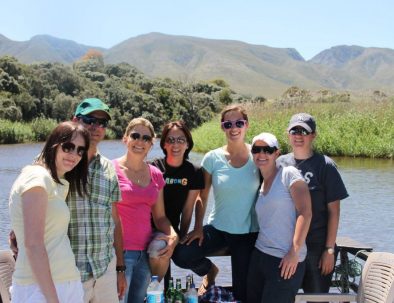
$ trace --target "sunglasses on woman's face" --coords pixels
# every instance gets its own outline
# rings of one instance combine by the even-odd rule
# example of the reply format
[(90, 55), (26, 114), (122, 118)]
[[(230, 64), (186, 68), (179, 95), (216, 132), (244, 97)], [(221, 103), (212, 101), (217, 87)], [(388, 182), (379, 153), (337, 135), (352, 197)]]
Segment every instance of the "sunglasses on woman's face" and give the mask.
[(169, 144), (173, 144), (177, 143), (181, 145), (185, 144), (186, 142), (186, 138), (184, 137), (174, 137), (171, 136), (167, 137), (165, 142)]
[(260, 154), (258, 153), (270, 154), (270, 155), (274, 153), (277, 149), (276, 147), (265, 146), (261, 146), (253, 145), (251, 149), (252, 154)]
[(290, 135), (299, 135), (306, 136), (311, 134), (312, 133), (303, 128), (292, 128), (289, 132)]
[(235, 126), (235, 127), (239, 128), (243, 128), (246, 124), (247, 121), (243, 119), (238, 119), (240, 120), (232, 121), (228, 120), (221, 122), (222, 127), (227, 130), (230, 129)]
[(80, 115), (82, 116), (78, 116), (78, 119), (82, 121), (85, 125), (93, 125), (102, 128), (106, 128), (108, 125), (108, 120), (104, 118), (98, 118), (86, 115)]
[(76, 154), (81, 157), (86, 153), (86, 147), (82, 146), (76, 146), (74, 143), (70, 142), (64, 142), (60, 144), (61, 148), (64, 153), (74, 153), (76, 150)]
[(130, 138), (132, 138), (134, 140), (141, 140), (146, 143), (152, 141), (152, 136), (147, 135), (143, 135), (137, 132), (134, 132), (130, 134)]

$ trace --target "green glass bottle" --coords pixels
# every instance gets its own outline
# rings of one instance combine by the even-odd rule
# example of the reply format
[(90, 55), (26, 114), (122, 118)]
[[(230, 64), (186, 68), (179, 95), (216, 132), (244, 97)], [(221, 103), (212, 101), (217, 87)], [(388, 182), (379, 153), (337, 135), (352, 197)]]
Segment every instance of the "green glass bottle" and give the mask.
[(181, 279), (177, 278), (176, 281), (176, 287), (174, 297), (174, 303), (183, 303), (183, 296), (181, 283)]
[(169, 303), (173, 303), (174, 301), (175, 290), (174, 287), (173, 277), (170, 277), (169, 281), (169, 285), (167, 290), (166, 293), (166, 302)]

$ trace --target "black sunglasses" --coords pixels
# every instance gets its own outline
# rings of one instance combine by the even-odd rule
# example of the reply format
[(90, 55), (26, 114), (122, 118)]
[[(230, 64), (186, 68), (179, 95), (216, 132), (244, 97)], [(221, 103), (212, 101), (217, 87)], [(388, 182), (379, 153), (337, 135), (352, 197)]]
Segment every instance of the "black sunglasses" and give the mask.
[(232, 128), (234, 125), (238, 128), (243, 128), (245, 125), (247, 121), (242, 119), (234, 121), (227, 120), (222, 122), (221, 123), (222, 127), (227, 130)]
[(134, 140), (141, 140), (146, 143), (152, 141), (152, 136), (146, 135), (141, 135), (140, 133), (134, 132), (130, 134), (130, 137)]
[(101, 128), (105, 128), (107, 127), (109, 122), (108, 119), (102, 118), (98, 118), (86, 115), (81, 115), (77, 117), (77, 118), (81, 120), (84, 124), (89, 125), (93, 125), (97, 126)]
[(257, 154), (263, 152), (265, 154), (270, 154), (270, 155), (274, 153), (277, 149), (276, 147), (265, 146), (261, 146), (253, 145), (251, 149), (252, 154)]
[(292, 128), (289, 132), (290, 135), (299, 135), (306, 136), (311, 134), (312, 133), (303, 128)]
[(74, 143), (70, 142), (64, 142), (60, 144), (62, 151), (66, 153), (74, 153), (75, 149), (76, 150), (76, 154), (81, 157), (86, 153), (86, 147), (82, 146), (80, 146), (76, 147), (76, 146)]
[(165, 142), (169, 144), (173, 144), (177, 143), (181, 145), (185, 144), (187, 140), (186, 139), (185, 137), (174, 137), (170, 136), (166, 138)]

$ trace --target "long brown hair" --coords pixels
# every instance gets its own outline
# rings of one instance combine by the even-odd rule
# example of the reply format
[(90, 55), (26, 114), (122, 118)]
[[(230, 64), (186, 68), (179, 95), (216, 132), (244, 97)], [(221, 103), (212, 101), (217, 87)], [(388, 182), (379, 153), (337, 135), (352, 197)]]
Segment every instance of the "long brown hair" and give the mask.
[(70, 192), (76, 192), (80, 195), (86, 194), (87, 192), (86, 188), (88, 176), (88, 161), (87, 150), (89, 149), (90, 141), (90, 136), (88, 130), (78, 123), (69, 121), (60, 123), (50, 134), (36, 162), (38, 162), (46, 165), (53, 179), (57, 183), (62, 184), (57, 173), (56, 162), (57, 148), (60, 144), (71, 141), (74, 138), (79, 134), (84, 138), (86, 151), (84, 152), (80, 161), (71, 171), (65, 173), (65, 179), (70, 183)]

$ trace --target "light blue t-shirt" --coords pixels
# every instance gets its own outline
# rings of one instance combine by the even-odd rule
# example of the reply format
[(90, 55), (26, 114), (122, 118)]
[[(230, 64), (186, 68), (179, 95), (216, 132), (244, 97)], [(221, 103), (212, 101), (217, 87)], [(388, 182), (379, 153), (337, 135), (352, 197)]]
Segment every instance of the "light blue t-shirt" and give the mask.
[(246, 164), (238, 168), (231, 166), (225, 156), (223, 148), (218, 148), (207, 153), (204, 157), (201, 165), (212, 177), (212, 184), (215, 202), (208, 219), (208, 224), (212, 225), (219, 230), (234, 234), (241, 234), (258, 231), (258, 225), (255, 219), (255, 212), (254, 207), (260, 182), (259, 171), (253, 163), (252, 155), (250, 154), (249, 159)]
[[(293, 184), (298, 181), (305, 182), (299, 171), (295, 167), (289, 166), (279, 169), (270, 188), (269, 192), (265, 195), (260, 191), (258, 199), (256, 203), (256, 210), (260, 228), (258, 238), (255, 245), (256, 248), (265, 253), (282, 259), (288, 252), (292, 245), (297, 217), (297, 213), (295, 205), (290, 193), (290, 189)], [(299, 262), (304, 261), (306, 254), (306, 246), (304, 242), (299, 254)]]

